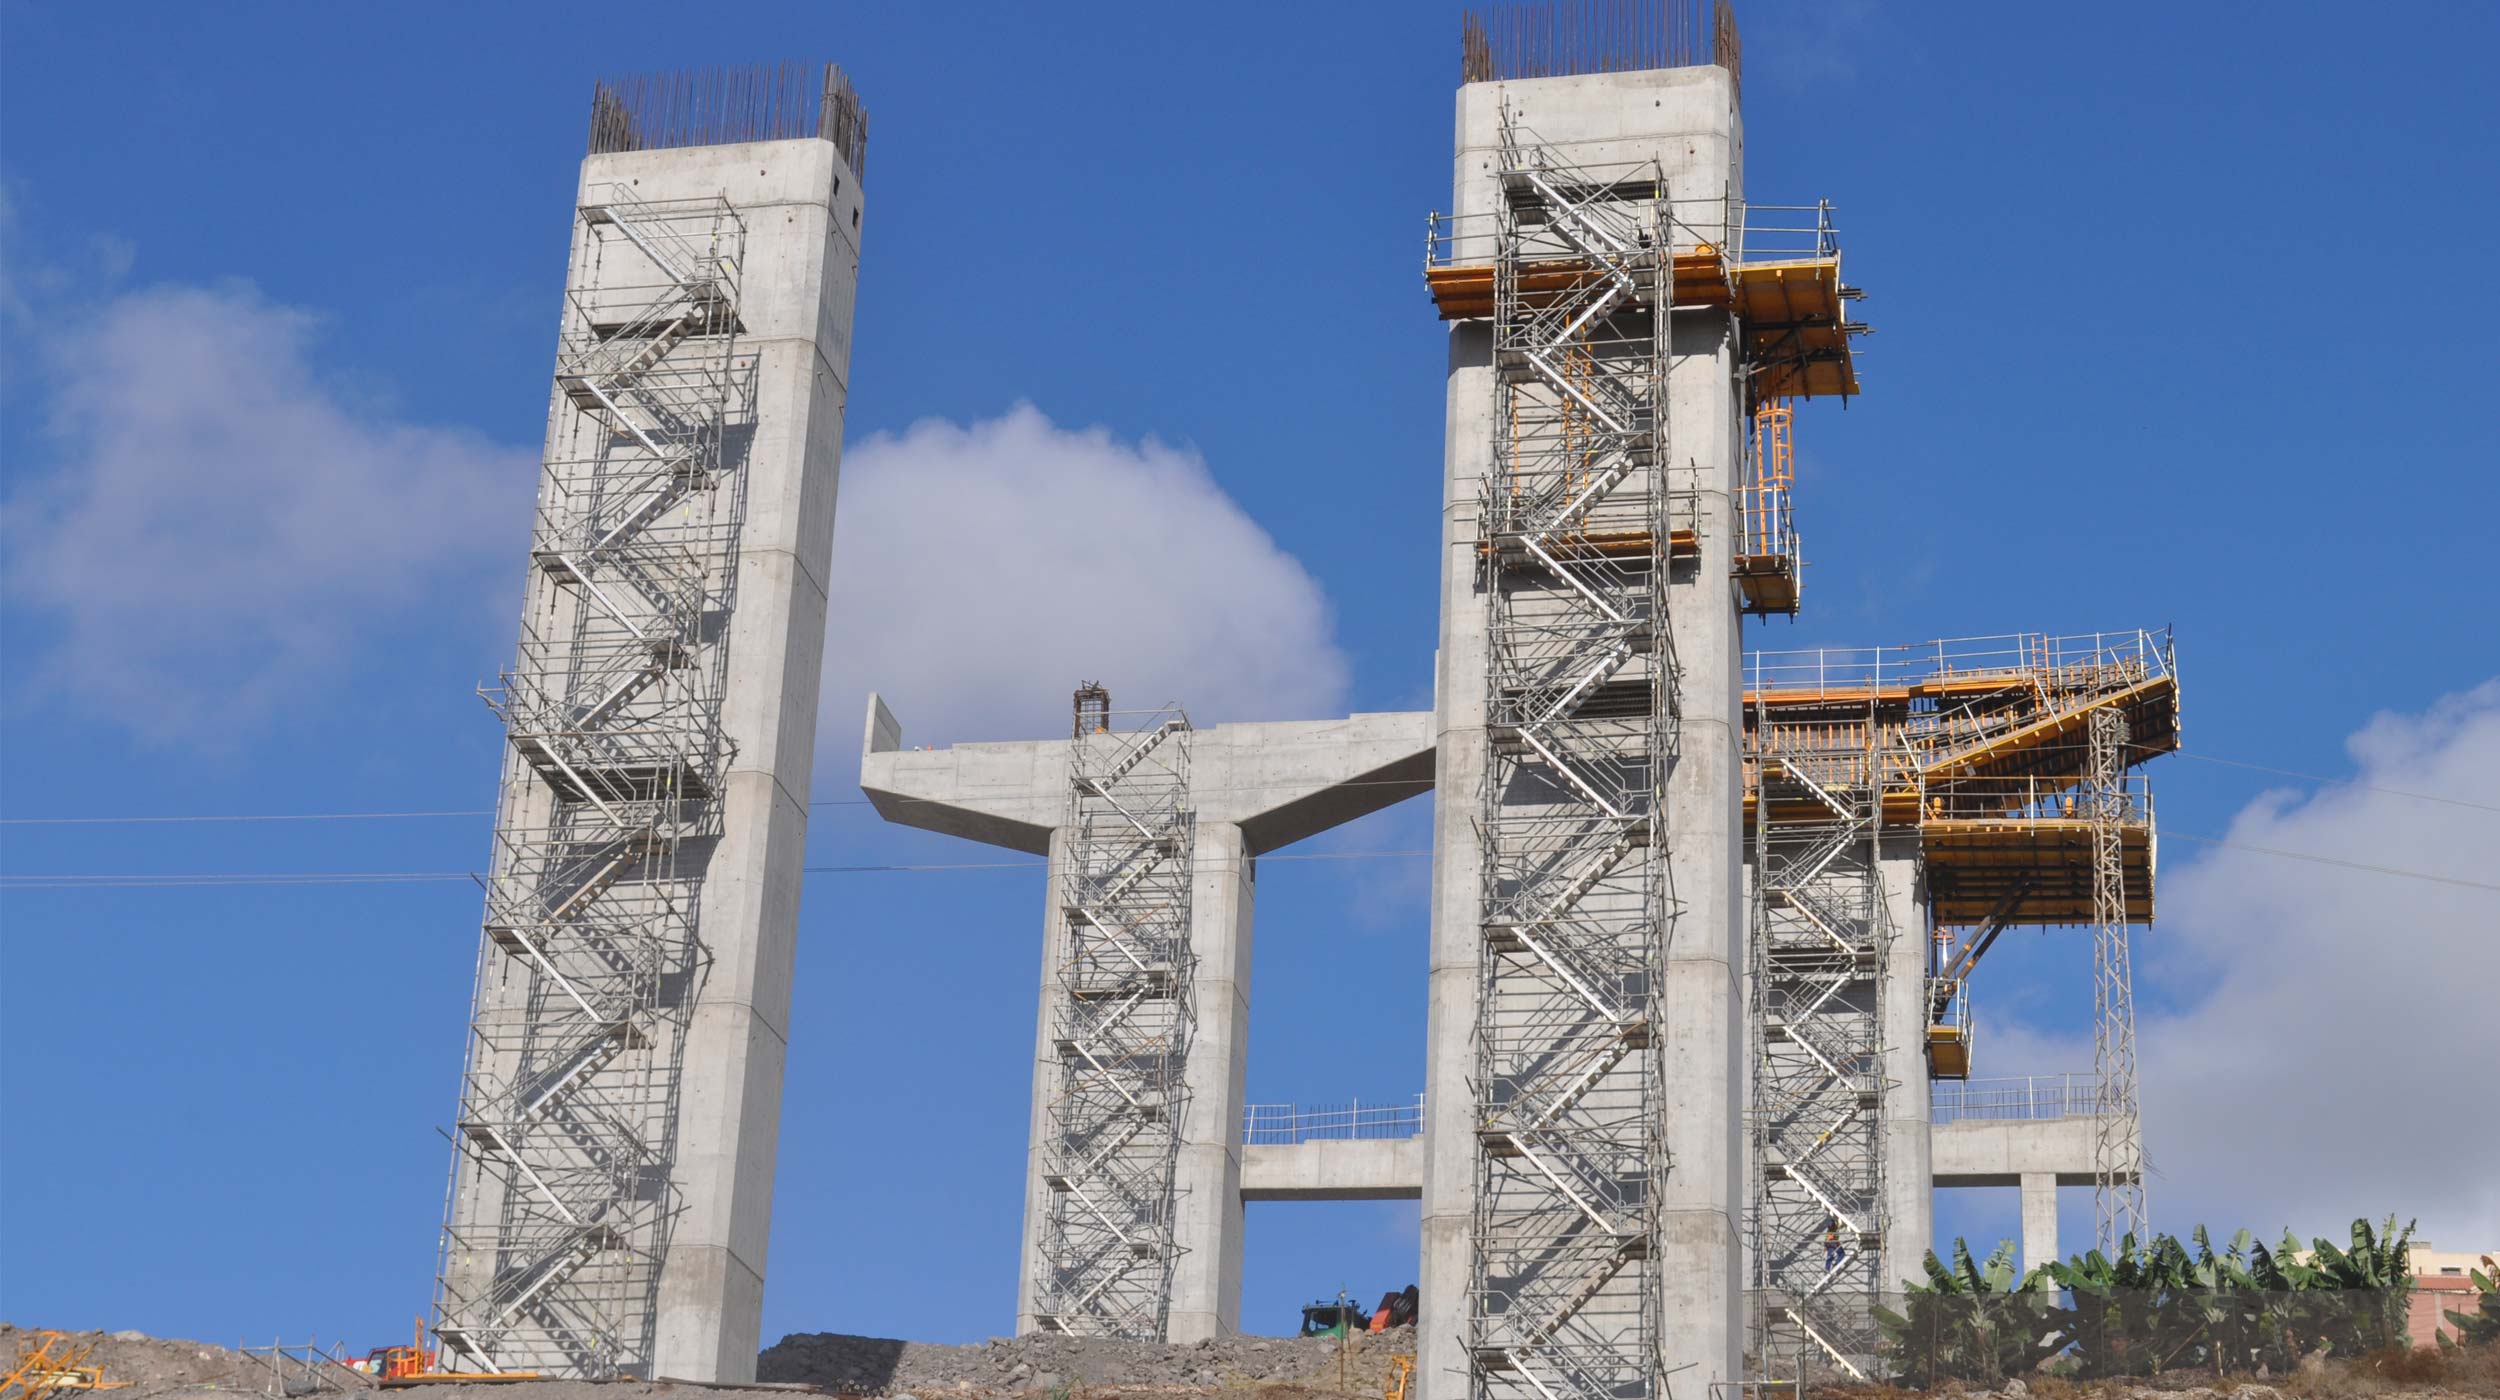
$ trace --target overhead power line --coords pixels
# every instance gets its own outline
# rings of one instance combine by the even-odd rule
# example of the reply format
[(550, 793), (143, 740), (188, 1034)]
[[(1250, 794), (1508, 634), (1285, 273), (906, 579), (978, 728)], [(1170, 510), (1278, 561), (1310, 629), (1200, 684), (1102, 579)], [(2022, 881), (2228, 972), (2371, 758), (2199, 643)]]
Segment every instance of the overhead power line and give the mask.
[[(492, 817), (493, 809), (441, 809), (433, 810), (304, 813), (0, 817), (0, 826), (166, 825), (229, 823), (271, 823), (422, 819), (468, 819)], [(2413, 791), (2179, 749), (2168, 756), (2473, 810), (2500, 813), (2500, 805)], [(1347, 788), (1398, 787), (1421, 793), (1434, 785), (1431, 779), (1351, 780), (1333, 785)], [(1297, 790), (1301, 784), (1280, 783), (1199, 787), (1199, 793), (1231, 793)], [(865, 808), (876, 804), (866, 798), (811, 800), (810, 808)], [(954, 805), (941, 800), (894, 796), (885, 800), (892, 804)], [(2081, 748), (2076, 745), (2045, 745), (2029, 750), (2038, 753)]]
[[(0, 889), (71, 889), (217, 887), (415, 883), (473, 881), (480, 876), (466, 871), (434, 872), (299, 872), (277, 873), (229, 872), (75, 874), (77, 873), (0, 874)], [(2500, 884), (2325, 855), (2259, 846), (2166, 829), (2163, 836), (2230, 850), (2500, 894)], [(808, 875), (1047, 870), (1044, 860), (909, 864), (813, 865), (802, 868)], [(1412, 858), (1430, 856), (1428, 848), (1330, 852), (1286, 852), (1255, 857), (1259, 863)]]
[(2163, 830), (2160, 835), (2229, 850), (2304, 861), (2379, 874), (2426, 881), (2472, 889), (2500, 892), (2500, 884), (2480, 882), (2462, 878), (2304, 852), (2298, 852), (2234, 842), (2187, 833)]
[(2351, 779), (2338, 778), (2181, 750), (2177, 756), (2203, 762), (2412, 799), (2482, 811), (2500, 813), (2499, 805), (2387, 787)]

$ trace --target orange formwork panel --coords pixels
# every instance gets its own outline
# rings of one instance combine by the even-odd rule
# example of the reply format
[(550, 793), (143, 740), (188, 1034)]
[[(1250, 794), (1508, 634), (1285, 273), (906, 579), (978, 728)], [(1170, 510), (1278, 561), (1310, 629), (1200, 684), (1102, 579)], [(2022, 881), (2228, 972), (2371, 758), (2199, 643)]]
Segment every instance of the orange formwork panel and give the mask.
[[(1488, 263), (1430, 265), (1425, 278), (1441, 320), (1489, 319), (1495, 312), (1496, 289), (1495, 268)], [(1716, 250), (1707, 248), (1673, 256), (1674, 304), (1679, 307), (1729, 307), (1733, 301), (1733, 289), (1727, 267)], [(1520, 296), (1529, 307), (1545, 306), (1602, 275), (1596, 265), (1583, 259), (1548, 259), (1527, 264), (1520, 270)]]
[(1762, 400), (1858, 394), (1859, 390), (1850, 339), (1857, 329), (1847, 319), (1844, 305), (1856, 295), (1840, 281), (1838, 257), (1787, 262), (1738, 264), (1733, 270), (1733, 308), (1744, 330), (1747, 358), (1758, 367), (1752, 390)]
[[(1564, 557), (1641, 558), (1651, 553), (1654, 537), (1649, 531), (1605, 531), (1580, 534), (1541, 535), (1539, 543), (1547, 550)], [(1529, 554), (1520, 536), (1508, 536), (1479, 542), (1478, 554), (1498, 554), (1514, 563)], [(1672, 560), (1698, 557), (1698, 534), (1692, 529), (1671, 529), (1667, 535), (1668, 555)]]
[[(2005, 921), (2014, 925), (2089, 924), (2095, 918), (2093, 890), (2094, 823), (2087, 819), (2017, 817), (1999, 820), (1961, 818), (1925, 821), (1920, 828), (1934, 918), (1939, 925), (1974, 926), (1984, 921), (2019, 887)], [(2148, 923), (2153, 920), (2156, 839), (2149, 823), (2127, 825), (2120, 834), (2127, 923)]]

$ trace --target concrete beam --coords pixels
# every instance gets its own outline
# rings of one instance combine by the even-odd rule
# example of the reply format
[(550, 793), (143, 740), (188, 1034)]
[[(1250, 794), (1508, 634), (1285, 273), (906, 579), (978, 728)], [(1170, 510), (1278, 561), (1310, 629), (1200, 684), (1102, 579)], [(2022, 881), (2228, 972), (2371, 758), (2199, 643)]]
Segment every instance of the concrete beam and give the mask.
[(1245, 1201), (1421, 1200), (1427, 1140), (1421, 1135), (1404, 1139), (1322, 1140), (1291, 1144), (1253, 1144), (1243, 1148), (1239, 1195)]
[(2058, 1185), (2092, 1185), (2095, 1178), (2096, 1119), (2086, 1116), (2039, 1120), (1968, 1120), (1933, 1125), (1931, 1132), (1933, 1182), (1936, 1187), (2017, 1187), (2029, 1175), (2053, 1176)]
[[(1435, 749), (1429, 712), (1358, 714), (1334, 720), (1224, 724), (1194, 731), (1191, 736), (1192, 798), (1201, 819), (1241, 826), (1248, 854), (1256, 857), (1420, 794), (1433, 785)], [(1050, 830), (1067, 818), (1069, 740), (974, 743), (915, 750), (902, 747), (903, 726), (878, 695), (870, 695), (863, 738), (861, 777), (862, 789), (885, 820), (1034, 854), (1047, 854)]]

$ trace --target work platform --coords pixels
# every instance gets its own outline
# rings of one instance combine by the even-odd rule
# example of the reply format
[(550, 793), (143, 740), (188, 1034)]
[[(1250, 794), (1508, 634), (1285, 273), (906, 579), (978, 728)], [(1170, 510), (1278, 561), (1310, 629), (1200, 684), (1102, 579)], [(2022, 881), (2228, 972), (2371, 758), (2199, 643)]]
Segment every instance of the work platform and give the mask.
[[(1672, 200), (1652, 164), (1567, 172), (1549, 167), (1503, 173), (1503, 212), (1429, 216), (1424, 273), (1441, 320), (1509, 320), (1550, 327), (1566, 346), (1604, 315), (1715, 311), (1731, 315), (1741, 341), (1746, 409), (1755, 420), (1750, 452), (1741, 469), (1742, 522), (1730, 567), (1745, 613), (1794, 616), (1800, 606), (1802, 562), (1792, 519), (1794, 399), (1852, 396), (1860, 389), (1851, 342), (1868, 328), (1848, 319), (1847, 304), (1861, 294), (1841, 280), (1840, 253), (1830, 205), (1756, 206), (1725, 198)], [(1504, 376), (1548, 375), (1588, 418), (1543, 449), (1586, 452), (1581, 436), (1611, 416), (1593, 393), (1611, 353), (1588, 341), (1574, 354), (1540, 365), (1496, 360)], [(1554, 211), (1614, 199), (1637, 201), (1661, 215), (1636, 235), (1608, 238)], [(1638, 532), (1605, 533), (1589, 521), (1582, 544), (1588, 556), (1647, 556), (1651, 541)], [(1699, 557), (1696, 532), (1678, 528), (1670, 542), (1670, 559)], [(1499, 242), (1504, 219), (1512, 220), (1524, 245), (1504, 261)]]
[[(2085, 729), (2093, 712), (2115, 709), (2126, 719), (2125, 766), (2130, 769), (2179, 746), (2178, 695), (2169, 633), (2141, 631), (2060, 636), (2029, 634), (1941, 641), (1896, 648), (1753, 653), (1747, 657), (1746, 724), (1749, 736), (1767, 715), (1780, 738), (1775, 742), (1828, 766), (1834, 753), (1859, 755), (1880, 772), (1882, 822), (1919, 832), (1937, 924), (2079, 924), (2092, 919), (2093, 820), (2076, 806), (2089, 769)], [(2156, 843), (2150, 794), (2140, 775), (2128, 774), (2121, 836), (2128, 922), (2151, 921)], [(1801, 820), (1813, 816), (1809, 799), (1789, 799), (1773, 816)], [(1758, 779), (1749, 763), (1744, 806), (1749, 826), (1756, 815)]]
[[(1839, 251), (1828, 202), (1802, 206), (1746, 206), (1722, 199), (1669, 200), (1662, 189), (1651, 195), (1672, 211), (1661, 241), (1672, 246), (1663, 279), (1654, 245), (1601, 259), (1560, 242), (1519, 264), (1515, 294), (1521, 311), (1531, 313), (1572, 305), (1622, 267), (1650, 277), (1629, 295), (1631, 306), (1654, 312), (1661, 284), (1673, 310), (1720, 310), (1732, 313), (1742, 327), (1752, 400), (1854, 395), (1860, 391), (1851, 339), (1867, 328), (1848, 319), (1845, 305), (1862, 294), (1841, 280)], [(1432, 214), (1428, 220), (1425, 280), (1442, 321), (1492, 319), (1503, 295), (1496, 269), (1496, 217)], [(1578, 190), (1561, 190), (1553, 196), (1566, 199)]]

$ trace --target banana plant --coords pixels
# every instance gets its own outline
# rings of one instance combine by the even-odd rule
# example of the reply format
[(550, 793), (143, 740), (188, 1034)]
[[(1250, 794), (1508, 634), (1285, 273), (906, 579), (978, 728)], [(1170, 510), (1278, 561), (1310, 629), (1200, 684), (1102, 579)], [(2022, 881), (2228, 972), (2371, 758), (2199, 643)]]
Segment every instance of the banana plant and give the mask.
[[(1927, 1255), (1927, 1285), (1910, 1289), (1907, 1316), (1878, 1310), (1904, 1378), (1991, 1380), (2012, 1375), (2062, 1351), (2082, 1378), (2146, 1375), (2185, 1367), (2223, 1372), (2290, 1368), (2313, 1350), (2353, 1356), (2403, 1341), (2412, 1225), (2399, 1229), (2392, 1216), (2375, 1231), (2366, 1219), (2355, 1220), (2347, 1247), (2315, 1239), (2306, 1250), (2290, 1232), (2271, 1250), (2241, 1230), (2220, 1250), (2201, 1226), (2184, 1242), (2171, 1235), (2123, 1239), (2111, 1256), (2096, 1249), (2016, 1277), (2010, 1240), (1981, 1264), (1956, 1240), (1951, 1264)], [(2487, 1294), (2475, 1326), (2500, 1332), (2500, 1304)]]
[[(2350, 1356), (2384, 1348), (2407, 1345), (2407, 1296), (2411, 1287), (2409, 1245), (2415, 1226), (2410, 1222), (2399, 1232), (2392, 1214), (2375, 1233), (2366, 1218), (2353, 1221), (2349, 1248), (2340, 1248), (2321, 1238), (2313, 1241), (2311, 1260), (2316, 1276), (2308, 1287), (2317, 1294), (2314, 1321), (2320, 1343), (2333, 1354)], [(2331, 1290), (2340, 1297), (2323, 1296)]]
[(1929, 1284), (1909, 1289), (1905, 1314), (1878, 1306), (1874, 1313), (1886, 1336), (1886, 1351), (1898, 1378), (1929, 1386), (1946, 1379), (1993, 1381), (2029, 1372), (2064, 1348), (2066, 1341), (2055, 1282), (2044, 1268), (2017, 1275), (2012, 1240), (2001, 1241), (1983, 1264), (1973, 1259), (1964, 1240), (1956, 1239), (1950, 1266), (1929, 1250), (1922, 1263)]
[(2481, 1257), (2483, 1268), (2471, 1270), (2468, 1274), (2478, 1298), (2476, 1310), (2471, 1313), (2450, 1309), (2443, 1310), (2445, 1317), (2457, 1331), (2454, 1339), (2444, 1330), (2435, 1334), (2443, 1350), (2453, 1349), (2460, 1345), (2477, 1346), (2500, 1344), (2500, 1260), (2491, 1255)]

